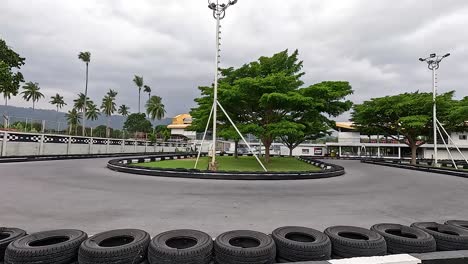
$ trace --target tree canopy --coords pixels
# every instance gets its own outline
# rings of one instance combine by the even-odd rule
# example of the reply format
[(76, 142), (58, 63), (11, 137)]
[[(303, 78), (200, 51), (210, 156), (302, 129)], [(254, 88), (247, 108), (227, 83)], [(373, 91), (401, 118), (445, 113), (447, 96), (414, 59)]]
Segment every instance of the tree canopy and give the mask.
[[(261, 57), (256, 61), (244, 65), (239, 68), (233, 68), (221, 69), (221, 77), (219, 81), (219, 101), (243, 133), (250, 133), (258, 137), (265, 147), (265, 160), (269, 163), (269, 149), (274, 140), (280, 138), (287, 140), (292, 148), (306, 140), (324, 134), (330, 128), (333, 121), (329, 120), (328, 116), (336, 116), (350, 109), (352, 103), (344, 98), (353, 92), (348, 82), (324, 82), (307, 87), (303, 87), (304, 83), (300, 78), (305, 74), (302, 70), (303, 62), (298, 59), (299, 54), (297, 50), (291, 54), (286, 50), (269, 57)], [(198, 131), (204, 130), (213, 102), (212, 95), (213, 91), (212, 87), (198, 87), (203, 95), (195, 100), (198, 104), (197, 108), (192, 109), (191, 113), (194, 120), (191, 128)], [(230, 126), (222, 113), (219, 119), (221, 129)], [(227, 130), (226, 134), (233, 134)]]
[[(412, 151), (412, 163), (416, 164), (416, 154), (417, 148), (429, 141), (433, 140), (432, 132), (433, 128), (433, 97), (432, 93), (425, 93), (416, 92), (412, 93), (406, 93), (378, 98), (374, 98), (370, 100), (354, 106), (352, 116), (352, 120), (358, 130), (364, 133), (375, 134), (379, 134), (392, 137), (409, 146)], [(454, 122), (449, 118), (452, 111), (459, 103), (453, 99), (454, 92), (450, 92), (439, 95), (436, 100), (437, 104), (437, 112), (438, 120), (447, 127), (458, 127), (461, 129), (467, 129)], [(398, 134), (402, 136), (402, 140), (397, 138)]]
[(8, 46), (4, 40), (0, 39), (0, 92), (3, 96), (5, 100), (6, 105), (8, 100), (12, 96), (16, 96), (20, 87), (21, 83), (24, 82), (24, 78), (21, 72), (17, 71), (25, 64), (25, 58), (22, 57)]
[(146, 115), (143, 113), (133, 113), (135, 114), (130, 114), (124, 124), (124, 129), (130, 133), (141, 132), (147, 133), (151, 131), (152, 127), (152, 125), (150, 121), (146, 119)]

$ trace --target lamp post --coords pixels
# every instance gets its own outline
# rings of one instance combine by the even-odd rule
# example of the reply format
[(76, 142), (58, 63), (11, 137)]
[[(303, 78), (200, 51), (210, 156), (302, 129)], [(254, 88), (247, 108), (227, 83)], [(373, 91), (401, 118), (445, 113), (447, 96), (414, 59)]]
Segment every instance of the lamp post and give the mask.
[(216, 161), (216, 143), (217, 117), (217, 95), (219, 74), (220, 54), (220, 21), (225, 17), (227, 8), (237, 3), (237, 0), (230, 0), (226, 3), (222, 3), (218, 0), (208, 0), (208, 6), (213, 12), (213, 16), (216, 20), (216, 42), (215, 73), (214, 85), (213, 108), (213, 130), (212, 153), (212, 160), (209, 167), (210, 170), (217, 170)]
[(436, 114), (437, 108), (436, 102), (437, 90), (437, 75), (436, 71), (439, 69), (440, 63), (443, 59), (451, 55), (448, 53), (442, 56), (438, 56), (435, 52), (428, 57), (423, 59), (424, 58), (420, 58), (418, 59), (422, 62), (426, 62), (428, 65), (428, 69), (432, 71), (433, 93), (433, 125), (434, 147), (434, 166), (437, 166), (438, 161), (437, 144), (437, 112)]

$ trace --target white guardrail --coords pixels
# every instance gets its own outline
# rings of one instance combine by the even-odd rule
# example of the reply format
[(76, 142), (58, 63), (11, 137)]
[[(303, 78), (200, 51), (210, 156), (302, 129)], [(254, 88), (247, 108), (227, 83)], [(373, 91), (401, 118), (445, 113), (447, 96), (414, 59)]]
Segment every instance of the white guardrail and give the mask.
[(13, 156), (40, 155), (61, 155), (84, 154), (101, 154), (124, 153), (172, 152), (183, 151), (188, 151), (191, 147), (188, 143), (170, 142), (158, 142), (154, 143), (149, 141), (142, 140), (84, 137), (64, 135), (29, 133), (6, 131), (0, 131), (0, 156), (4, 157)]

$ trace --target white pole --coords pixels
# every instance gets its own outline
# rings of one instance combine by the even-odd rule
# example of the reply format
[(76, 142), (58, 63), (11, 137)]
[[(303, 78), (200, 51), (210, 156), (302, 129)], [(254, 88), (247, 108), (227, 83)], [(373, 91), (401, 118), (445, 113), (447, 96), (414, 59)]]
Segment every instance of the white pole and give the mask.
[(456, 162), (455, 162), (450, 150), (449, 149), (445, 140), (438, 126), (437, 128), (436, 128), (442, 139), (444, 145), (449, 155), (454, 166), (454, 169), (455, 167), (458, 171), (458, 168), (456, 164)]
[(203, 146), (206, 136), (209, 126), (211, 118), (213, 113), (214, 107), (214, 105), (213, 105), (210, 112), (206, 127), (206, 129), (205, 129), (201, 144), (200, 149), (199, 149), (196, 161), (194, 168), (195, 170), (197, 167)]
[(468, 165), (468, 159), (466, 157), (456, 144), (446, 130), (439, 121), (438, 119), (437, 122), (447, 136), (449, 140), (456, 148), (463, 158)]
[(217, 98), (218, 87), (219, 65), (219, 39), (220, 33), (219, 35), (220, 29), (220, 15), (219, 11), (216, 11), (216, 47), (215, 68), (216, 66), (214, 85), (213, 110), (213, 126), (212, 153), (212, 157), (211, 168), (216, 168), (216, 143), (217, 117), (217, 104), (216, 106)]
[(436, 100), (437, 93), (436, 88), (436, 70), (434, 67), (432, 70), (433, 76), (432, 74), (433, 82), (433, 124), (434, 144), (434, 166), (437, 166), (438, 161), (437, 144), (437, 114), (436, 109), (437, 111)]
[[(255, 157), (258, 162), (266, 173), (267, 171), (267, 169), (266, 168), (255, 153), (254, 152), (247, 141), (245, 139), (238, 129), (235, 124), (229, 116), (228, 114), (223, 107), (219, 102), (217, 102), (220, 108), (226, 116), (237, 132), (244, 142), (248, 147), (251, 152)], [(261, 149), (260, 147), (260, 151), (261, 153)]]

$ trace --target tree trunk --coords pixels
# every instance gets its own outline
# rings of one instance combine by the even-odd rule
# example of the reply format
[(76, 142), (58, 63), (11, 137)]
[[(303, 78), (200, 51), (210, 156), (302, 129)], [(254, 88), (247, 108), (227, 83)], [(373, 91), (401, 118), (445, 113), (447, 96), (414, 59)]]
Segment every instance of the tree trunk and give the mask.
[[(273, 140), (269, 139), (264, 139), (266, 140), (262, 140), (263, 144), (265, 148), (265, 161), (266, 163), (270, 163), (270, 147), (272, 143)], [(260, 148), (260, 154), (262, 151), (260, 146)]]
[(86, 79), (85, 90), (85, 94), (83, 110), (82, 117), (83, 121), (82, 128), (82, 132), (83, 136), (85, 136), (86, 120), (87, 100), (88, 82), (88, 69), (89, 65), (90, 64), (86, 63)]
[(139, 92), (138, 105), (139, 113), (141, 113), (141, 105), (140, 107), (141, 101), (141, 89), (140, 87)]
[(108, 116), (107, 124), (106, 133), (106, 137), (109, 138), (110, 138), (110, 116)]
[(413, 144), (409, 147), (411, 147), (411, 163), (412, 165), (416, 165), (417, 156), (417, 152), (418, 146), (415, 144)]
[(290, 157), (294, 156), (292, 155), (293, 153), (293, 148), (291, 147), (289, 147), (289, 157)]
[(238, 159), (238, 145), (239, 141), (237, 139), (235, 142), (234, 140), (235, 147), (234, 154), (234, 158), (237, 159)]

